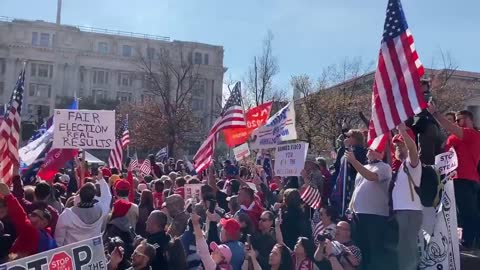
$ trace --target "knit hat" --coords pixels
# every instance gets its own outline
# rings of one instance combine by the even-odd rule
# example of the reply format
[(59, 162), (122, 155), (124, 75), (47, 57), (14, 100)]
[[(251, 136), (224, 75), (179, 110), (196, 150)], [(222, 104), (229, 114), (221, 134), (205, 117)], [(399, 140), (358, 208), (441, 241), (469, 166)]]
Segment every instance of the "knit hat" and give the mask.
[(388, 138), (388, 135), (383, 134), (375, 138), (369, 145), (369, 149), (370, 149), (376, 152), (380, 153), (384, 152)]
[(121, 179), (120, 179), (116, 181), (115, 186), (115, 190), (120, 190), (129, 191), (130, 189), (130, 183), (128, 181)]
[(211, 242), (209, 246), (212, 251), (218, 250), (222, 255), (225, 259), (226, 264), (227, 263), (230, 263), (232, 257), (232, 253), (230, 249), (227, 245), (223, 244), (219, 245), (215, 242)]
[(118, 200), (113, 204), (112, 217), (112, 218), (121, 217), (125, 216), (129, 210), (132, 204), (132, 203), (126, 200), (124, 200), (120, 199), (122, 200)]
[(109, 168), (103, 167), (101, 170), (103, 176), (106, 177), (111, 177), (112, 175), (112, 174)]
[(220, 223), (228, 235), (233, 236), (239, 233), (241, 228), (239, 222), (235, 219), (232, 218), (228, 219), (223, 219), (223, 217), (220, 221)]

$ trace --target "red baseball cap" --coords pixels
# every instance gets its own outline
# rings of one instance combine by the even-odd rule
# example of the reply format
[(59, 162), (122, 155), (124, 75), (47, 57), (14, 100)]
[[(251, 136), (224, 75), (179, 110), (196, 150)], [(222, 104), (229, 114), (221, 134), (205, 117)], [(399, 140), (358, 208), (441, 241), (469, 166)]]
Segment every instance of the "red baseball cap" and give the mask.
[(118, 190), (130, 190), (130, 183), (128, 181), (121, 179), (120, 179), (115, 182), (115, 189)]
[(220, 221), (220, 223), (224, 230), (230, 235), (234, 235), (240, 233), (240, 226), (239, 222), (235, 219), (232, 218), (228, 219), (223, 219), (223, 217)]
[(392, 139), (392, 143), (405, 143), (403, 136), (400, 134), (395, 135)]
[(102, 174), (104, 177), (108, 177), (112, 176), (111, 170), (108, 168), (105, 167), (101, 169)]
[(232, 257), (232, 253), (230, 249), (227, 245), (223, 244), (219, 245), (215, 242), (211, 242), (209, 246), (212, 251), (218, 250), (222, 255), (225, 259), (226, 264), (227, 263), (230, 263)]

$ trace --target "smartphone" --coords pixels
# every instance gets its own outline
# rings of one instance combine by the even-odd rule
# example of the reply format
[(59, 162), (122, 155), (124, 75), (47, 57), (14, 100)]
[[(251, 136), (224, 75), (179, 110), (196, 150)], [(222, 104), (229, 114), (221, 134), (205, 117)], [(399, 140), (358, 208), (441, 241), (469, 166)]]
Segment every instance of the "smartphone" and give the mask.
[(251, 249), (252, 248), (251, 239), (251, 234), (247, 234), (247, 249)]
[(210, 202), (208, 211), (213, 214), (215, 210), (216, 206), (216, 200), (214, 199), (210, 199), (209, 202)]

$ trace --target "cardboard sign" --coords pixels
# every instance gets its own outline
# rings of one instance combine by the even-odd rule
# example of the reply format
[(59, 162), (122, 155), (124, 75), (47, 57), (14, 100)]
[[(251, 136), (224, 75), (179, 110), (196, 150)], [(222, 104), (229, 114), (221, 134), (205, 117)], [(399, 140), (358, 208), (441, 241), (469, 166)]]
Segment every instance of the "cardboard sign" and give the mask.
[(244, 143), (244, 144), (238, 146), (234, 148), (233, 147), (233, 151), (235, 156), (236, 161), (239, 161), (246, 157), (250, 156), (250, 152), (249, 148), (248, 143)]
[(261, 127), (256, 129), (252, 134), (250, 140), (250, 149), (266, 149), (275, 148), (278, 143), (297, 139), (297, 134), (295, 126), (295, 116), (294, 103), (290, 101), (290, 103), (275, 114), (275, 115), (268, 119), (267, 123)]
[(250, 109), (245, 113), (246, 123), (246, 128), (232, 128), (223, 130), (224, 136), (225, 141), (228, 146), (233, 147), (237, 145), (245, 143), (249, 137), (255, 129), (262, 126), (266, 123), (271, 111), (272, 102), (268, 102), (255, 107)]
[(308, 147), (308, 143), (302, 142), (290, 144), (281, 145), (277, 146), (275, 154), (275, 176), (300, 176), (302, 170), (303, 170), (305, 163)]
[(201, 201), (201, 187), (204, 185), (202, 184), (185, 184), (185, 200), (187, 200), (194, 197), (197, 202)]
[(458, 161), (457, 156), (455, 151), (452, 147), (450, 150), (444, 153), (435, 156), (435, 166), (439, 171), (441, 176), (442, 175), (448, 174), (451, 172), (455, 170), (458, 166)]
[(55, 109), (54, 116), (54, 125), (53, 144), (52, 148), (65, 149), (76, 149), (80, 148), (85, 149), (110, 149), (114, 148), (115, 142), (115, 111), (95, 110), (77, 110)]
[(58, 248), (23, 258), (1, 265), (0, 266), (0, 270), (6, 270), (13, 269), (17, 270), (38, 269), (80, 269), (84, 270), (91, 269), (107, 269), (102, 237), (98, 236), (90, 239), (85, 240)]

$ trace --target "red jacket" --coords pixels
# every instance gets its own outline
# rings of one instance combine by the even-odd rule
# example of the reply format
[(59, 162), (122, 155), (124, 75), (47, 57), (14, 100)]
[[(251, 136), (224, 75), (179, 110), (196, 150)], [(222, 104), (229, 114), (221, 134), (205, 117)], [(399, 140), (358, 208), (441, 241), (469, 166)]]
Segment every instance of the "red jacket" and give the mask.
[(11, 253), (15, 253), (22, 257), (33, 255), (39, 253), (40, 240), (41, 236), (41, 232), (32, 225), (26, 213), (22, 207), (17, 199), (11, 194), (10, 194), (5, 197), (6, 205), (8, 209), (8, 214), (12, 221), (17, 231), (17, 237), (15, 241), (10, 250)]
[(241, 205), (241, 210), (239, 211), (243, 211), (248, 214), (248, 215), (255, 226), (257, 229), (260, 217), (263, 211), (263, 209), (259, 203), (255, 200), (250, 204), (252, 205), (248, 206)]
[(37, 201), (32, 203), (24, 198), (24, 191), (21, 180), (19, 176), (14, 176), (12, 181), (13, 185), (13, 193), (14, 195), (20, 203), (24, 210), (29, 214), (36, 209), (42, 208), (46, 208), (50, 211), (51, 219), (50, 224), (49, 224), (52, 234), (54, 234), (59, 215), (56, 209), (44, 202)]

